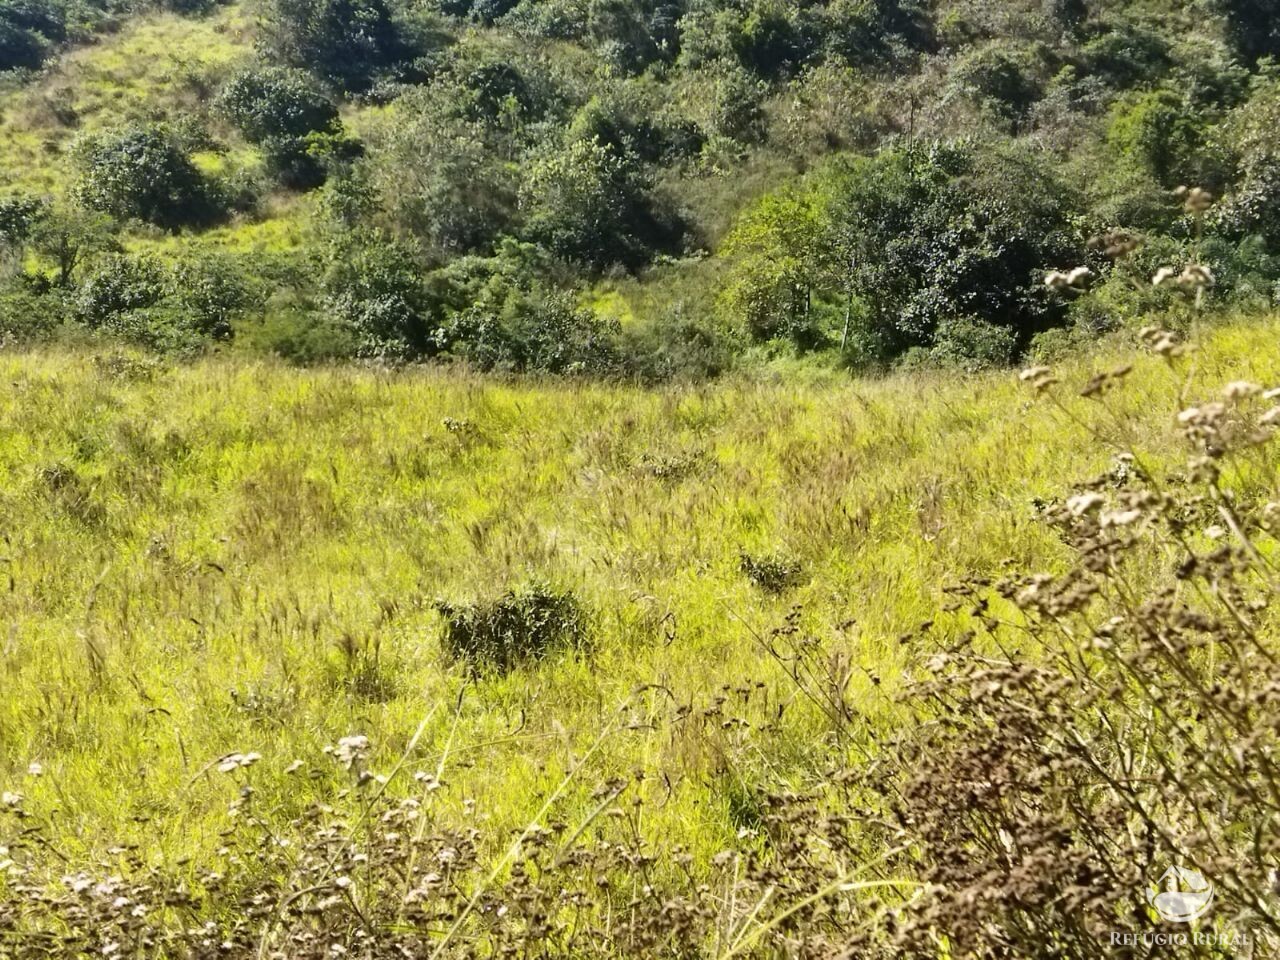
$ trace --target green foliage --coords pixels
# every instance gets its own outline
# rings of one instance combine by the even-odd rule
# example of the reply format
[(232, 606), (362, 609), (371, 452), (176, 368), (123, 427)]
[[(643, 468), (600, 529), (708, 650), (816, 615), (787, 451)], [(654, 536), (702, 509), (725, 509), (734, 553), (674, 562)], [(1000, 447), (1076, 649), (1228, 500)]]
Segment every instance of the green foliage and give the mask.
[[(484, 131), (475, 124), (441, 115), (432, 103), (424, 103), (421, 110), (393, 128), (369, 166), (372, 184), (385, 200), (388, 211), (398, 228), (447, 255), (487, 249), (512, 224), (516, 203), (515, 173), (492, 154)], [(402, 107), (408, 113), (418, 102), (410, 95)]]
[(526, 291), (500, 281), (490, 285), (482, 298), (450, 318), (437, 334), (441, 347), (452, 355), (464, 359), (480, 369), (506, 372), (604, 376), (618, 372), (617, 325), (575, 304), (570, 294), (541, 290)]
[(739, 568), (751, 583), (766, 593), (779, 595), (800, 584), (803, 579), (803, 564), (791, 556), (785, 554), (753, 555), (743, 552), (740, 556)]
[(180, 260), (169, 269), (166, 279), (166, 292), (171, 302), (183, 312), (190, 326), (200, 334), (217, 339), (225, 339), (231, 335), (233, 322), (238, 316), (250, 307), (253, 301), (251, 289), (247, 281), (243, 263), (226, 258), (205, 258)]
[(62, 5), (44, 0), (0, 0), (0, 72), (17, 69), (35, 70), (41, 66), (53, 45), (66, 39), (67, 34), (64, 9)]
[(1280, 19), (1277, 14), (1273, 0), (1213, 0), (1214, 5), (1225, 18), (1229, 36), (1241, 57), (1249, 64), (1255, 64), (1264, 57), (1280, 57)]
[(444, 647), (450, 656), (470, 663), (478, 669), (507, 673), (525, 663), (539, 660), (558, 650), (578, 651), (586, 645), (589, 633), (587, 611), (573, 593), (556, 591), (542, 584), (535, 584), (525, 589), (509, 592), (494, 600), (460, 604), (439, 600), (435, 606), (445, 618)]
[(1004, 339), (987, 336), (987, 325), (1001, 327), (1019, 348), (1037, 330), (1054, 322), (1055, 308), (1041, 294), (1041, 270), (1055, 263), (1077, 262), (1081, 254), (1069, 233), (1070, 195), (1034, 157), (981, 153), (963, 145), (936, 145), (927, 151), (899, 150), (839, 164), (809, 180), (801, 191), (764, 198), (728, 240), (727, 250), (739, 258), (724, 295), (731, 314), (744, 320), (758, 338), (789, 336), (806, 347), (840, 329), (863, 340), (855, 355), (887, 359), (913, 347), (933, 348), (941, 328), (944, 332), (943, 352), (955, 353), (956, 331), (973, 331), (983, 342), (974, 346), (982, 359), (1005, 350)]
[(254, 324), (240, 327), (236, 333), (237, 342), (251, 351), (274, 355), (297, 365), (309, 365), (353, 358), (360, 352), (360, 343), (351, 327), (332, 317), (326, 312), (310, 309), (304, 304), (273, 302), (267, 307), (261, 320)]
[[(1158, 89), (1126, 97), (1118, 102), (1112, 112), (1107, 138), (1125, 163), (1135, 163), (1149, 171), (1159, 183), (1169, 189), (1186, 183), (1205, 184), (1211, 172), (1206, 166), (1204, 150), (1208, 136), (1209, 121), (1187, 97), (1169, 89)], [(1208, 185), (1217, 186), (1215, 177)]]
[(56, 269), (56, 284), (62, 288), (70, 288), (75, 281), (78, 268), (87, 260), (99, 254), (118, 252), (120, 245), (115, 235), (115, 225), (108, 215), (75, 207), (54, 207), (34, 224), (31, 230), (31, 246), (43, 257), (52, 262)]
[(425, 288), (411, 252), (402, 246), (376, 238), (357, 237), (334, 247), (324, 281), (326, 312), (353, 331), (361, 356), (393, 360), (420, 356), (429, 352), (433, 344), (435, 306)]
[(318, 87), (310, 75), (302, 70), (282, 67), (263, 67), (245, 70), (235, 74), (224, 84), (217, 98), (218, 109), (234, 124), (250, 142), (259, 143), (274, 138), (301, 138), (314, 131), (329, 131), (338, 127), (338, 112), (332, 101)]
[(172, 130), (162, 124), (130, 127), (112, 134), (88, 137), (78, 144), (76, 152), (81, 173), (75, 189), (76, 197), (88, 207), (124, 220), (137, 219), (174, 231), (186, 225), (208, 225), (223, 214), (222, 200), (216, 187), (196, 167)]
[(64, 320), (65, 308), (58, 296), (20, 287), (0, 290), (0, 346), (9, 346), (50, 340)]
[(1013, 361), (1018, 345), (1014, 331), (1004, 326), (972, 317), (951, 317), (940, 320), (934, 332), (932, 348), (928, 352), (929, 363), (947, 369), (956, 369), (971, 373), (1006, 366)]
[(571, 141), (566, 147), (547, 150), (533, 160), (520, 191), (521, 208), (525, 213), (524, 235), (562, 258), (597, 270), (615, 263), (633, 267), (647, 260), (652, 250), (670, 246), (674, 240), (675, 225), (663, 222), (649, 192), (648, 177), (635, 159), (595, 139)]
[(1168, 71), (1173, 63), (1169, 40), (1147, 25), (1120, 18), (1101, 22), (1091, 30), (1092, 35), (1083, 45), (1076, 57), (1083, 76), (1099, 78), (1113, 89), (1125, 90), (1142, 82), (1150, 83)]
[(166, 291), (166, 274), (164, 266), (154, 258), (117, 254), (101, 258), (79, 286), (75, 298), (75, 310), (80, 319), (91, 328), (107, 325), (122, 318), (127, 312), (154, 306), (162, 300)]
[(408, 53), (386, 0), (270, 0), (264, 22), (266, 26), (265, 40), (269, 55), (289, 66), (307, 70), (341, 90), (356, 92), (368, 89), (379, 75), (404, 58)]
[(1011, 48), (1006, 44), (993, 44), (965, 56), (957, 66), (952, 81), (955, 86), (980, 102), (988, 103), (1007, 119), (1016, 120), (1024, 118), (1033, 106), (1043, 95), (1044, 90), (1038, 74), (1041, 70), (1036, 50), (1026, 48)]
[(19, 193), (0, 196), (0, 248), (20, 248), (31, 235), (36, 226), (48, 213), (48, 202), (42, 198)]

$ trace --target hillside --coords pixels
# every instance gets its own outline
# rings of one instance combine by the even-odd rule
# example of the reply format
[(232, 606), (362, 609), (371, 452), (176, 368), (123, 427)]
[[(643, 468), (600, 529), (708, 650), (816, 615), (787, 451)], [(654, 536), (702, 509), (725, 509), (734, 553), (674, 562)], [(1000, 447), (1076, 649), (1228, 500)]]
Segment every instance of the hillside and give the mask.
[(980, 960), (1273, 956), (1280, 941), (1280, 666), (1275, 599), (1280, 590), (1280, 15), (1267, 0), (0, 0), (0, 957), (155, 960)]
[[(298, 371), (275, 363), (214, 360), (183, 366), (123, 354), (9, 353), (3, 360), (0, 449), (5, 534), (0, 775), (9, 815), (0, 810), (0, 935), (24, 957), (59, 930), (89, 956), (111, 944), (168, 944), (154, 956), (201, 955), (202, 936), (238, 957), (259, 949), (320, 957), (331, 942), (370, 957), (422, 945), (541, 944), (534, 955), (665, 956), (696, 942), (717, 958), (803, 942), (819, 954), (852, 937), (875, 906), (858, 884), (826, 891), (824, 877), (900, 883), (901, 906), (927, 860), (901, 860), (871, 821), (847, 834), (829, 819), (879, 807), (857, 770), (894, 770), (883, 748), (914, 728), (905, 694), (942, 649), (959, 657), (966, 624), (1011, 616), (998, 605), (955, 612), (950, 587), (1045, 570), (1072, 582), (1076, 542), (1051, 520), (1069, 495), (1102, 474), (1104, 498), (1142, 502), (1144, 476), (1184, 484), (1185, 445), (1171, 412), (1216, 398), (1225, 382), (1280, 380), (1275, 322), (1220, 325), (1186, 357), (1119, 344), (1054, 371), (1064, 384), (1041, 395), (1006, 372), (964, 382), (915, 374), (864, 385), (725, 384), (654, 391), (586, 384), (505, 384), (445, 372)], [(1184, 549), (1208, 557), (1225, 533), (1187, 489), (1176, 539), (1161, 537), (1158, 518), (1134, 530), (1136, 555), (1100, 576), (1105, 591), (1081, 621), (1095, 628), (1141, 593), (1159, 593)], [(1225, 455), (1220, 483), (1258, 548), (1274, 563), (1275, 462), (1242, 449)], [(450, 887), (403, 916), (404, 895), (459, 856)], [(1101, 395), (1075, 396), (1079, 386), (1125, 361), (1138, 365)], [(598, 877), (575, 911), (544, 898)], [(808, 832), (802, 862), (777, 832), (788, 821)], [(1244, 571), (1230, 593), (1244, 604), (1262, 585)], [(1231, 408), (1251, 420), (1268, 406), (1244, 394)], [(774, 863), (794, 879), (761, 899)], [(901, 640), (923, 621), (937, 621), (936, 639)], [(504, 922), (496, 906), (522, 903), (524, 877), (532, 900)], [(1031, 614), (1030, 648), (1054, 648)], [(323, 921), (291, 909), (324, 896)], [(476, 608), (511, 590), (511, 608)], [(641, 880), (619, 857), (646, 857)], [(968, 707), (980, 727), (989, 704), (979, 698)], [(1195, 693), (1167, 679), (1165, 697)], [(1246, 667), (1242, 638), (1224, 638)], [(629, 901), (634, 921), (608, 916)], [(457, 914), (474, 891), (478, 914)], [(1227, 584), (1220, 567), (1203, 584)], [(803, 923), (776, 927), (793, 910)]]
[[(1179, 293), (1146, 284), (1160, 267), (1208, 266), (1212, 306), (1263, 309), (1274, 303), (1279, 270), (1273, 128), (1280, 95), (1268, 55), (1276, 52), (1273, 18), (1252, 0), (1118, 4), (885, 0), (792, 5), (763, 0), (397, 4), (392, 0), (267, 0), (171, 10), (66, 6), (63, 0), (32, 0), (0, 8), (0, 21), (38, 44), (3, 47), (15, 67), (38, 47), (42, 70), (10, 71), (0, 94), (0, 246), (5, 250), (0, 325), (5, 340), (109, 338), (173, 353), (242, 348), (308, 362), (335, 357), (462, 360), (475, 367), (662, 378), (707, 376), (774, 357), (874, 371), (901, 364), (978, 369), (1090, 339), (1177, 303)], [(1045, 291), (1044, 274), (1088, 265), (1090, 290)], [(1180, 186), (1202, 188), (1210, 202), (1189, 206), (1172, 194)]]

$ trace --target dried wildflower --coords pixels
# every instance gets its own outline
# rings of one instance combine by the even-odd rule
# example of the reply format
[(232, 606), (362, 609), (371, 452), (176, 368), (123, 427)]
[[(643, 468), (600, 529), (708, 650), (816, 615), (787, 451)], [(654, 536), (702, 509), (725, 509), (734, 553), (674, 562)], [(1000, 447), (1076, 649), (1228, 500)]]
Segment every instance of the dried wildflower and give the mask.
[(1204, 214), (1214, 203), (1215, 198), (1210, 192), (1200, 187), (1181, 186), (1174, 191), (1175, 196), (1183, 200), (1185, 212), (1194, 215)]
[(358, 762), (363, 760), (367, 755), (370, 745), (368, 738), (362, 735), (342, 737), (333, 751), (340, 764), (349, 769)]
[(1257, 384), (1247, 381), (1232, 381), (1223, 388), (1222, 394), (1224, 398), (1230, 401), (1236, 401), (1254, 396), (1262, 392), (1262, 388)]
[(1078, 291), (1083, 288), (1094, 275), (1093, 271), (1085, 266), (1080, 266), (1067, 271), (1052, 271), (1046, 275), (1045, 282), (1046, 287), (1059, 292)]
[(1103, 528), (1128, 526), (1137, 522), (1142, 516), (1142, 511), (1135, 509), (1117, 510), (1104, 512), (1100, 517), (1099, 522)]
[(257, 753), (242, 754), (238, 753), (233, 753), (220, 758), (217, 767), (218, 772), (226, 773), (241, 769), (247, 768), (255, 764), (261, 759), (261, 755)]
[(1130, 255), (1140, 246), (1141, 242), (1138, 237), (1126, 231), (1118, 230), (1090, 238), (1087, 243), (1088, 249), (1101, 251), (1109, 258), (1115, 260), (1121, 259)]
[(1186, 266), (1178, 280), (1179, 285), (1185, 289), (1194, 289), (1212, 287), (1215, 283), (1215, 276), (1207, 266), (1196, 264)]
[(1081, 517), (1100, 508), (1105, 502), (1104, 498), (1100, 495), (1092, 492), (1088, 492), (1071, 497), (1067, 501), (1067, 509), (1073, 517)]

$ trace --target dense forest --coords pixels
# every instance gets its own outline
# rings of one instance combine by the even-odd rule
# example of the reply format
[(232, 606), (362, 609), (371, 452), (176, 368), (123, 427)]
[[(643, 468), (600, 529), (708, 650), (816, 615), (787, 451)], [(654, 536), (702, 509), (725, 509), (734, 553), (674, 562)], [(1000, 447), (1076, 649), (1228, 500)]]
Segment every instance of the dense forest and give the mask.
[[(293, 357), (462, 358), (482, 368), (663, 377), (718, 372), (746, 358), (804, 354), (860, 369), (904, 363), (977, 367), (1063, 350), (1144, 311), (1177, 304), (1187, 285), (1151, 286), (1156, 270), (1203, 263), (1214, 281), (1195, 290), (1215, 303), (1270, 305), (1280, 279), (1280, 72), (1280, 25), (1267, 0), (1095, 3), (1078, 0), (837, 0), (788, 4), (777, 0), (424, 0), (262, 0), (225, 58), (181, 77), (182, 93), (82, 122), (65, 86), (44, 92), (39, 107), (56, 118), (41, 161), (60, 168), (54, 183), (8, 186), (0, 197), (0, 333), (6, 340), (104, 334), (167, 350), (197, 350), (227, 340)], [(111, 0), (1, 0), (0, 51), (12, 114), (63, 50), (106, 39), (155, 9)], [(287, 250), (212, 248), (201, 239), (280, 218), (282, 208), (301, 238)], [(174, 13), (207, 20), (227, 11), (204, 0), (171, 0)], [(1074, 283), (1054, 290), (1045, 273), (1082, 268)], [(24, 120), (8, 118), (15, 143)]]

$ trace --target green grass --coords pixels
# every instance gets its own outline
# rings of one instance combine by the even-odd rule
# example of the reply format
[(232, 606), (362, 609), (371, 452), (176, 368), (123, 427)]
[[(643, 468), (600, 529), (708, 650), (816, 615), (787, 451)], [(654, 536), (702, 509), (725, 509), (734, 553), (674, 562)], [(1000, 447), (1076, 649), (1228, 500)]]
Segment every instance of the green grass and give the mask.
[(175, 119), (197, 109), (207, 94), (207, 88), (231, 63), (251, 53), (254, 25), (244, 5), (218, 6), (211, 15), (199, 19), (161, 12), (130, 20), (120, 32), (63, 55), (34, 82), (12, 86), (0, 93), (0, 180), (16, 188), (58, 194), (64, 192), (72, 175), (66, 149), (79, 134), (107, 129), (132, 121)]
[[(298, 370), (228, 357), (173, 367), (97, 359), (88, 353), (0, 354), (0, 787), (26, 794), (28, 810), (52, 820), (59, 852), (74, 861), (118, 842), (139, 843), (144, 859), (212, 858), (236, 784), (208, 769), (223, 754), (256, 751), (259, 802), (284, 819), (297, 802), (285, 765), (351, 733), (370, 737), (376, 769), (389, 769), (427, 718), (410, 763), (430, 766), (447, 749), (445, 805), (459, 817), (470, 800), (495, 839), (529, 822), (573, 760), (601, 742), (557, 810), (570, 817), (594, 806), (589, 791), (609, 777), (645, 770), (656, 803), (643, 824), (650, 837), (706, 856), (733, 833), (733, 784), (758, 778), (801, 781), (827, 759), (815, 749), (818, 718), (796, 701), (767, 733), (672, 723), (649, 684), (667, 688), (671, 702), (705, 710), (724, 687), (764, 683), (781, 698), (788, 688), (756, 639), (802, 603), (801, 623), (852, 657), (865, 708), (876, 723), (907, 655), (897, 637), (938, 610), (944, 585), (963, 576), (1052, 567), (1060, 556), (1053, 534), (1033, 521), (1032, 498), (1052, 498), (1107, 466), (1109, 454), (1007, 372), (971, 379), (916, 376), (828, 387), (746, 382), (654, 390), (574, 383), (498, 382), (445, 371)], [(489, 599), (537, 580), (576, 593), (593, 617), (591, 648), (476, 681), (441, 652), (442, 621), (433, 603)], [(1192, 399), (1238, 377), (1280, 382), (1276, 323), (1238, 323), (1214, 329), (1195, 356)], [(1149, 356), (1111, 402), (1126, 424), (1121, 442), (1175, 455), (1169, 420), (1183, 379)], [(741, 570), (743, 553), (797, 560), (800, 584), (775, 596), (752, 585)], [(1136, 348), (1118, 344), (1063, 371), (1070, 383), (1131, 356)], [(1074, 414), (1097, 419), (1094, 401), (1070, 398)]]

